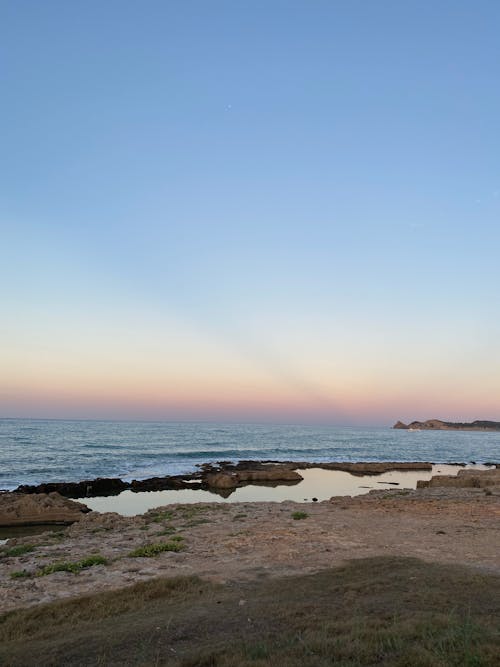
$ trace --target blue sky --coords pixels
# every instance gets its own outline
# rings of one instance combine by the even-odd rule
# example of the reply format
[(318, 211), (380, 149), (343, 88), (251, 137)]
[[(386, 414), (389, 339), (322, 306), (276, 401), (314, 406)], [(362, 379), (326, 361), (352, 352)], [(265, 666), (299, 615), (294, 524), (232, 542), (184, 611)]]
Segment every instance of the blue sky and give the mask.
[[(499, 270), (500, 154), (500, 6), (495, 2), (32, 2), (18, 0), (0, 5), (1, 109), (0, 222), (4, 244), (0, 274), (4, 321), (0, 329), (0, 414), (43, 416), (138, 416), (174, 418), (297, 419), (349, 423), (385, 421), (395, 417), (499, 417), (500, 325)], [(412, 414), (437, 407), (447, 414)]]

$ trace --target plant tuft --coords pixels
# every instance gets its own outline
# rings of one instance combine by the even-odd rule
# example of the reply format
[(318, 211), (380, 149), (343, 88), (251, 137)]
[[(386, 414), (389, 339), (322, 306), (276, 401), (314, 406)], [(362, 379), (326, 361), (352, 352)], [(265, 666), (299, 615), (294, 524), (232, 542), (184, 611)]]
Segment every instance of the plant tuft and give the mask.
[(177, 552), (181, 551), (185, 546), (178, 541), (170, 541), (172, 542), (151, 544), (140, 547), (130, 552), (128, 556), (132, 558), (141, 557), (153, 557), (163, 552), (169, 552), (167, 551)]
[(58, 572), (70, 572), (75, 574), (80, 572), (82, 570), (97, 565), (104, 565), (108, 563), (107, 559), (99, 555), (93, 555), (75, 562), (63, 562), (50, 564), (42, 568), (37, 572), (36, 576), (46, 576)]
[(25, 545), (18, 545), (0, 552), (0, 557), (16, 557), (32, 552), (35, 548), (35, 546), (31, 544), (27, 544)]

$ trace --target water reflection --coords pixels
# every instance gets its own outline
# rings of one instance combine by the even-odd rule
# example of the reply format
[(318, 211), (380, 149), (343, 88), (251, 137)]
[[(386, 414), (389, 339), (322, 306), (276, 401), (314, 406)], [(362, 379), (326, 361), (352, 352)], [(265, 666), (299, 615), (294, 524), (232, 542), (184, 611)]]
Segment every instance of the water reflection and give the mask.
[[(277, 486), (252, 484), (236, 488), (226, 499), (216, 492), (186, 489), (135, 493), (128, 490), (116, 496), (85, 498), (80, 499), (90, 508), (100, 512), (115, 512), (127, 516), (137, 515), (159, 506), (176, 503), (221, 502), (246, 502), (269, 501), (279, 502), (289, 500), (300, 502), (309, 502), (315, 497), (319, 501), (326, 500), (333, 496), (348, 495), (352, 496), (364, 494), (373, 489), (416, 488), (417, 480), (427, 480), (436, 474), (455, 475), (464, 467), (452, 465), (434, 465), (432, 471), (392, 471), (379, 475), (355, 476), (347, 472), (326, 470), (315, 468), (297, 471), (304, 477), (303, 481), (293, 485), (281, 484)], [(485, 469), (486, 466), (476, 465), (474, 469)]]

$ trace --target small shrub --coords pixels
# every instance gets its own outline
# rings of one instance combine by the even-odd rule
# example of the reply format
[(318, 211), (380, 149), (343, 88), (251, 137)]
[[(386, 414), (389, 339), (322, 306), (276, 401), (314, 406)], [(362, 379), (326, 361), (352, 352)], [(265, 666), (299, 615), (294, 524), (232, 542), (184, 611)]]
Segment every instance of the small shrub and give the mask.
[(171, 541), (178, 542), (183, 541), (184, 539), (184, 537), (180, 535), (175, 535), (171, 537)]
[(305, 519), (309, 516), (308, 513), (301, 511), (296, 511), (291, 515), (294, 520), (300, 520)]
[(99, 555), (95, 554), (88, 557), (77, 562), (80, 568), (83, 569), (97, 565), (103, 564), (104, 565), (108, 563), (107, 559)]
[[(182, 514), (184, 519), (191, 519), (210, 510), (209, 508), (204, 506), (190, 506), (188, 507), (179, 508), (179, 510)], [(218, 506), (215, 504), (213, 510)]]
[(15, 571), (11, 573), (10, 574), (10, 578), (14, 579), (30, 577), (30, 573), (26, 570), (22, 570), (20, 571)]
[(212, 523), (212, 520), (204, 518), (198, 518), (200, 519), (195, 519), (184, 524), (184, 527), (193, 527), (199, 525)]
[(94, 566), (94, 565), (107, 564), (107, 559), (99, 555), (93, 555), (79, 561), (73, 562), (63, 562), (47, 565), (37, 572), (37, 576), (46, 576), (58, 572), (70, 572), (75, 574), (84, 569)]
[(37, 572), (37, 577), (46, 576), (52, 574), (56, 572), (69, 572), (76, 573), (81, 571), (76, 562), (61, 562), (45, 566)]
[(16, 557), (32, 552), (35, 548), (35, 546), (30, 544), (22, 545), (13, 547), (4, 551), (0, 553), (0, 557)]
[(152, 516), (151, 521), (156, 523), (160, 523), (164, 521), (168, 521), (172, 520), (174, 515), (173, 511), (163, 511), (165, 512), (160, 512)]
[(138, 548), (129, 553), (128, 556), (132, 558), (139, 557), (153, 557), (163, 552), (171, 551), (174, 552), (178, 552), (183, 549), (183, 545), (178, 542), (180, 541), (172, 541), (168, 543), (159, 543), (146, 545)]

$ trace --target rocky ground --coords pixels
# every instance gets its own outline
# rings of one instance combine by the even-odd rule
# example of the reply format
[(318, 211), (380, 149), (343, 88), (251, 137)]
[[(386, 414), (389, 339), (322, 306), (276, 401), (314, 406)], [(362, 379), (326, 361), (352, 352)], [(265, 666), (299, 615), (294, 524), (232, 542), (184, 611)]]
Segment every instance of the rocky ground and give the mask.
[[(379, 491), (356, 497), (337, 497), (321, 503), (265, 503), (170, 505), (136, 517), (122, 517), (116, 514), (84, 513), (78, 522), (66, 528), (55, 527), (40, 535), (11, 540), (0, 549), (0, 610), (4, 611), (101, 590), (115, 589), (159, 576), (196, 575), (214, 582), (251, 580), (320, 571), (355, 559), (378, 556), (413, 556), (430, 562), (464, 564), (487, 572), (500, 573), (500, 486), (459, 488), (432, 487), (415, 490)], [(132, 552), (145, 546), (143, 555)]]

